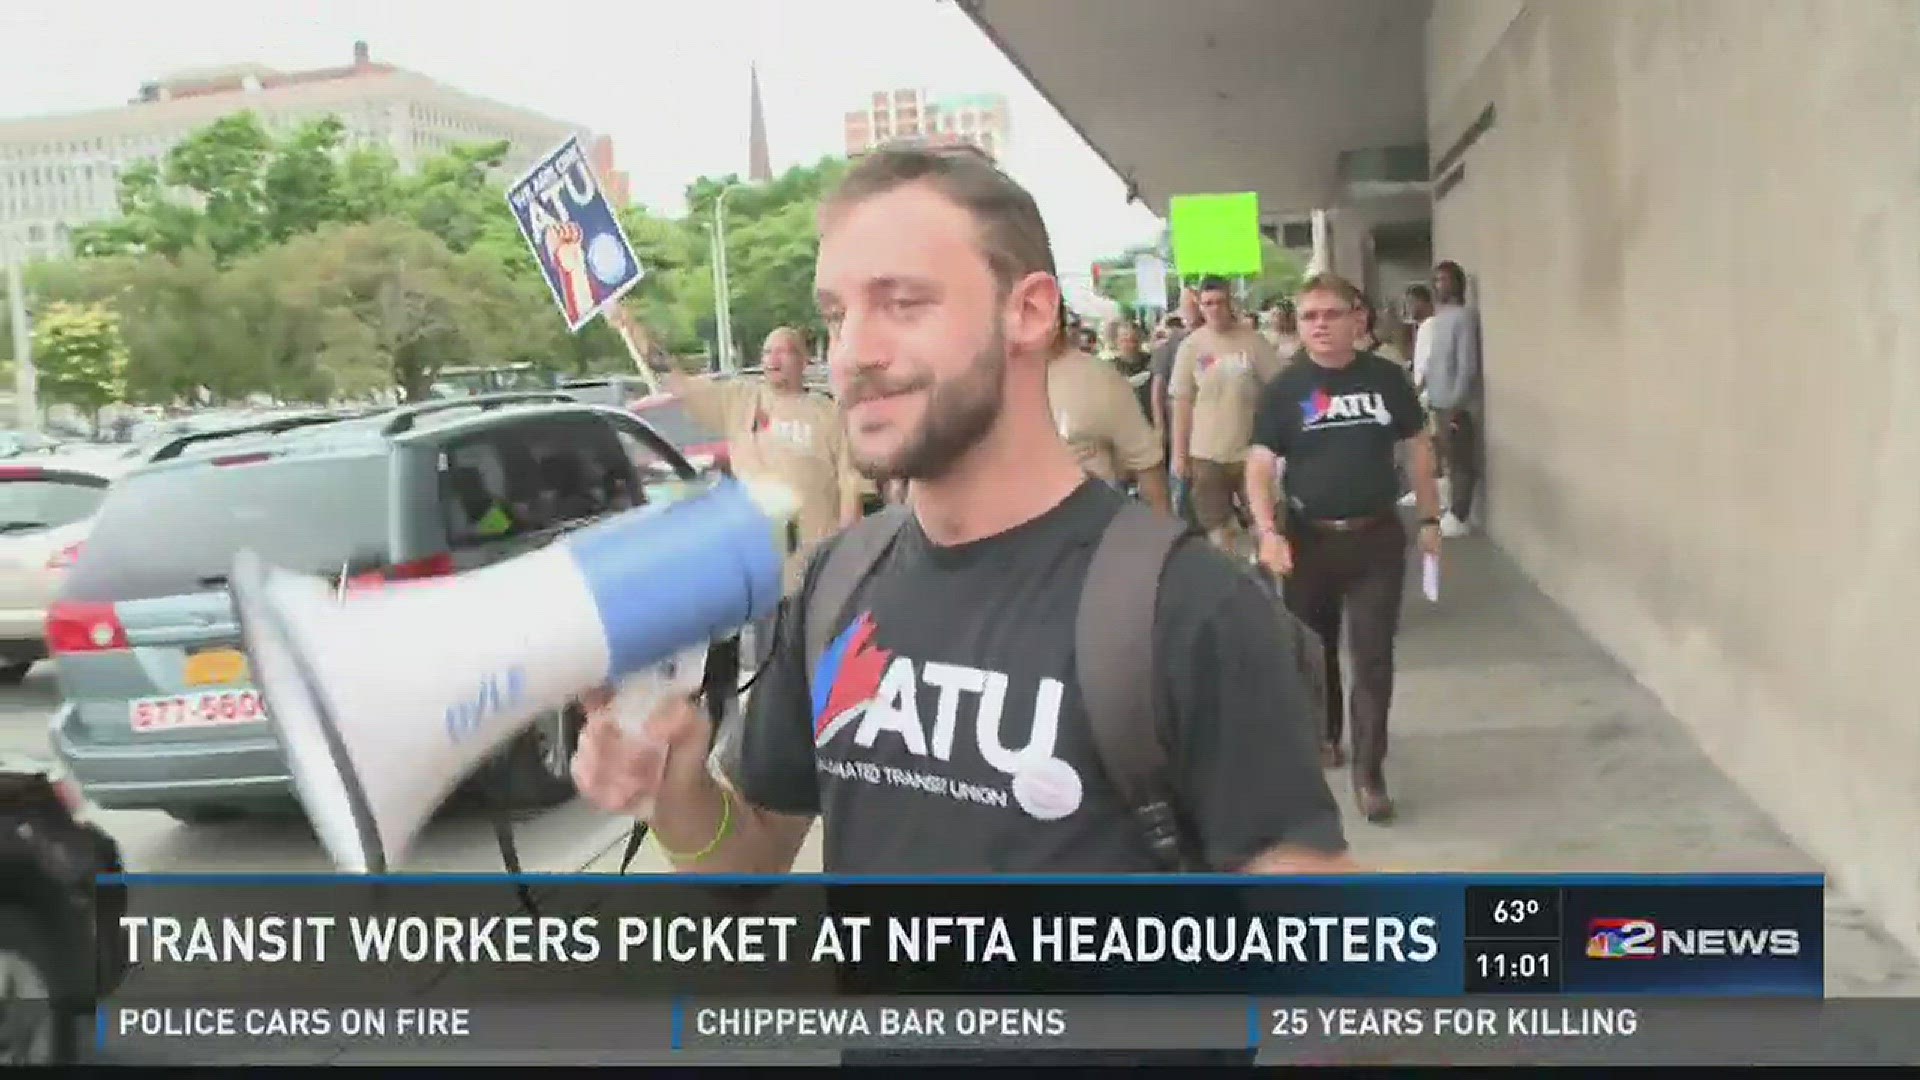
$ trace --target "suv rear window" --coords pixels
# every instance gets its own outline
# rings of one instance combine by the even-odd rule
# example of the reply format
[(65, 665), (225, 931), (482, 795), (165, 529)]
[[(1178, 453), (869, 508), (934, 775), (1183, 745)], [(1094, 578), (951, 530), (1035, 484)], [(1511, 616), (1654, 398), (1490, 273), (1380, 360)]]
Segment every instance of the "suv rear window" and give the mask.
[(34, 470), (0, 469), (0, 534), (13, 534), (63, 526), (83, 519), (98, 510), (107, 493), (107, 482), (102, 479), (74, 475), (42, 474)]
[(129, 476), (110, 494), (62, 593), (71, 600), (130, 600), (207, 591), (223, 583), (237, 551), (249, 547), (272, 566), (334, 578), (347, 565), (352, 572), (385, 564), (389, 547), (388, 460), (385, 456), (283, 458), (248, 464), (163, 469)]

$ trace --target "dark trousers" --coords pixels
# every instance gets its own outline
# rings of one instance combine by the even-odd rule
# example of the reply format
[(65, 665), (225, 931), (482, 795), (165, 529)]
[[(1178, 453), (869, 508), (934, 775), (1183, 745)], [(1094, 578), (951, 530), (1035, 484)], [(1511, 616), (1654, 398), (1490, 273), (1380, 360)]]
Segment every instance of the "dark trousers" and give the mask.
[[(1349, 532), (1324, 531), (1308, 523), (1293, 523), (1288, 530), (1294, 565), (1285, 585), (1285, 599), (1294, 614), (1321, 636), (1326, 658), (1327, 711), (1322, 741), (1338, 746), (1350, 712), (1353, 728), (1353, 776), (1356, 783), (1382, 783), (1387, 746), (1388, 719), (1394, 682), (1394, 645), (1401, 608), (1408, 538), (1397, 514), (1388, 510), (1374, 524)], [(1339, 644), (1343, 621), (1347, 627), (1352, 686), (1350, 706), (1344, 699)]]
[(1450, 505), (1446, 508), (1463, 522), (1469, 520), (1479, 475), (1479, 441), (1476, 422), (1471, 410), (1464, 408), (1435, 409), (1436, 448), (1450, 482)]

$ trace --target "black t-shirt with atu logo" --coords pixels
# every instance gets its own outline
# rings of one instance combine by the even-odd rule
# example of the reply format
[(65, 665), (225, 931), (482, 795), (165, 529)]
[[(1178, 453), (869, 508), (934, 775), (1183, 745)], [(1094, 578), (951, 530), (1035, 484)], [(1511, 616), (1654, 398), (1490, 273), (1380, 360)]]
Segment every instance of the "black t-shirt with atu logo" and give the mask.
[(1370, 516), (1392, 510), (1401, 491), (1395, 461), (1395, 444), (1422, 431), (1426, 414), (1404, 368), (1373, 353), (1361, 353), (1342, 368), (1324, 368), (1303, 353), (1264, 388), (1256, 413), (1253, 440), (1285, 460), (1284, 485), (1292, 517), (1323, 520)]
[[(748, 801), (772, 811), (823, 816), (825, 870), (830, 873), (1124, 873), (1156, 870), (1133, 818), (1104, 776), (1075, 678), (1074, 631), (1081, 591), (1095, 545), (1126, 496), (1092, 479), (1046, 514), (993, 537), (955, 546), (934, 545), (915, 521), (908, 521), (892, 551), (835, 620), (833, 642), (811, 673), (805, 669), (804, 599), (790, 605), (774, 654), (753, 693), (732, 778)], [(1338, 813), (1318, 764), (1315, 731), (1298, 678), (1286, 663), (1271, 600), (1253, 580), (1196, 537), (1175, 551), (1163, 575), (1152, 632), (1176, 798), (1213, 865), (1230, 870), (1283, 841), (1329, 852), (1345, 850)], [(810, 591), (828, 542), (808, 568), (803, 588)]]

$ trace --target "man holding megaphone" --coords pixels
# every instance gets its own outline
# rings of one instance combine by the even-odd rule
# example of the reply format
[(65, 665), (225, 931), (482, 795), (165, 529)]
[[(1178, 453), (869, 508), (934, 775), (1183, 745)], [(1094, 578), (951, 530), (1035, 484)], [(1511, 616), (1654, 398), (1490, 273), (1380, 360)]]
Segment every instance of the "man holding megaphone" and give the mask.
[(1060, 350), (1060, 293), (1045, 227), (1031, 196), (983, 157), (962, 151), (885, 147), (862, 158), (821, 206), (817, 288), (835, 389), (854, 463), (870, 479), (912, 482), (907, 504), (861, 520), (814, 553), (740, 728), (721, 732), (719, 753), (706, 715), (679, 696), (637, 719), (595, 694), (573, 767), (580, 792), (604, 810), (648, 815), (654, 837), (682, 871), (787, 872), (814, 818), (824, 818), (826, 872), (1148, 872), (1165, 869), (1284, 873), (1351, 871), (1337, 806), (1319, 769), (1315, 720), (1285, 655), (1270, 599), (1253, 579), (1190, 532), (1085, 474), (1052, 420), (1046, 365)]

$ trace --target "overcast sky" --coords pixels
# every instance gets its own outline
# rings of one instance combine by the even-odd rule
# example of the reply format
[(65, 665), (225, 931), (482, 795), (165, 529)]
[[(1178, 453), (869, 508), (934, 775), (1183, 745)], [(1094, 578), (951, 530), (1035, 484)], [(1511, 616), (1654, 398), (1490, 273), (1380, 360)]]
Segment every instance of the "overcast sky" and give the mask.
[(591, 127), (613, 137), (618, 164), (629, 173), (635, 200), (677, 214), (684, 184), (699, 174), (746, 173), (750, 63), (758, 62), (775, 170), (842, 151), (842, 115), (873, 90), (920, 85), (936, 92), (998, 91), (1010, 98), (1011, 146), (1003, 164), (1034, 193), (1048, 221), (1063, 272), (1083, 271), (1088, 261), (1154, 235), (1156, 220), (1144, 208), (1126, 206), (1121, 183), (955, 6), (942, 0), (580, 0), (518, 4), (445, 0), (107, 0), (79, 5), (0, 0), (0, 38), (10, 62), (0, 63), (0, 115), (15, 117), (121, 105), (147, 80), (180, 70), (256, 62), (284, 70), (349, 63), (354, 40), (367, 40), (375, 59), (406, 66), (466, 90)]

